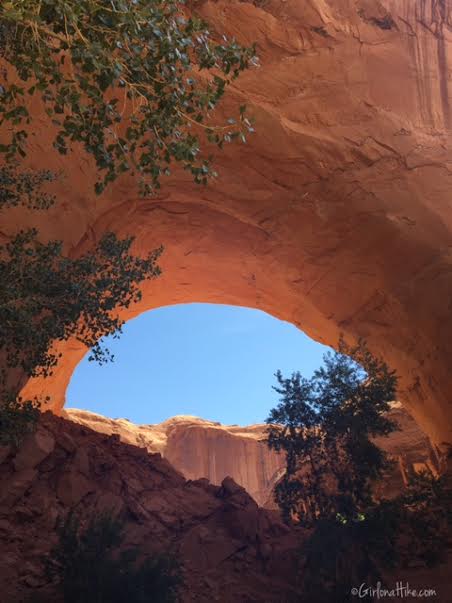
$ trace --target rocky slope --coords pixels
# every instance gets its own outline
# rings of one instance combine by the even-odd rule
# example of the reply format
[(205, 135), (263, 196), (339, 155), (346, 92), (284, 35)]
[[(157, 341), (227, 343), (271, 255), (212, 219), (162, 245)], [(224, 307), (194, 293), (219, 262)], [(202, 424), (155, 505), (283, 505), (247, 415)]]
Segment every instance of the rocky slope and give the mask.
[[(230, 478), (225, 478), (220, 486), (211, 485), (206, 479), (187, 481), (159, 454), (151, 454), (145, 449), (121, 442), (118, 435), (106, 435), (47, 413), (42, 416), (37, 431), (27, 437), (18, 450), (0, 447), (0, 599), (2, 603), (29, 603), (29, 595), (40, 595), (40, 601), (62, 603), (44, 574), (45, 560), (57, 538), (55, 530), (58, 519), (75, 510), (82, 524), (96, 513), (109, 510), (121, 515), (125, 522), (125, 546), (139, 546), (146, 555), (164, 551), (176, 555), (182, 563), (184, 583), (179, 603), (301, 603), (294, 581), (298, 552), (306, 533), (298, 528), (289, 528), (280, 522), (277, 512), (260, 508), (247, 493)], [(388, 586), (401, 581), (413, 588), (434, 588), (436, 593), (429, 601), (450, 603), (450, 563), (429, 571), (422, 562), (411, 569), (397, 570), (385, 577)]]
[(158, 454), (150, 454), (144, 449), (122, 443), (117, 435), (108, 436), (46, 413), (42, 418), (37, 432), (27, 438), (18, 452), (2, 447), (0, 459), (0, 597), (1, 603), (19, 603), (29, 593), (43, 593), (46, 601), (58, 602), (44, 575), (44, 560), (56, 540), (55, 528), (58, 517), (64, 517), (70, 509), (76, 511), (83, 521), (99, 511), (112, 510), (126, 519), (126, 546), (137, 545), (146, 553), (170, 550), (183, 562), (185, 586), (181, 602), (267, 602), (288, 601), (292, 595), (293, 550), (296, 544), (295, 533), (282, 524), (275, 512), (260, 509), (250, 496), (229, 477), (218, 487), (205, 480), (187, 481)]
[[(266, 427), (263, 423), (245, 427), (226, 425), (191, 416), (176, 416), (160, 424), (136, 425), (125, 419), (110, 419), (88, 411), (68, 409), (63, 414), (67, 418), (105, 434), (117, 434), (122, 442), (144, 447), (150, 452), (158, 452), (188, 479), (206, 478), (218, 486), (226, 476), (230, 476), (248, 492), (259, 505), (274, 508), (272, 491), (284, 468), (284, 457), (269, 449), (264, 441)], [(386, 495), (399, 492), (411, 472), (423, 470), (437, 471), (438, 462), (434, 448), (413, 419), (397, 402), (391, 412), (391, 417), (400, 425), (400, 431), (395, 432), (387, 438), (380, 438), (379, 443), (397, 462), (396, 468), (378, 488)]]
[(281, 474), (284, 462), (281, 456), (268, 449), (263, 439), (265, 435), (265, 425), (254, 425), (245, 427), (224, 425), (192, 416), (176, 416), (160, 424), (136, 425), (125, 419), (110, 419), (91, 412), (74, 409), (68, 409), (62, 412), (66, 418), (82, 424), (102, 433), (118, 435), (122, 441), (144, 447), (151, 452), (159, 452), (179, 471), (188, 479), (206, 478), (218, 486), (226, 476), (230, 476), (239, 484), (243, 486), (259, 505), (263, 505), (269, 498), (273, 487)]

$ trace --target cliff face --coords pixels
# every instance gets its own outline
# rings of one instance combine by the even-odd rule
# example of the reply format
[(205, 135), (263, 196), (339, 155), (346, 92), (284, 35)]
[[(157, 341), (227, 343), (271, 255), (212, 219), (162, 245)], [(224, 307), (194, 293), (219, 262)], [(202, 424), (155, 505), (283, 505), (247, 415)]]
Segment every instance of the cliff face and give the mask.
[[(207, 478), (211, 483), (219, 485), (226, 476), (230, 476), (248, 492), (259, 505), (275, 509), (272, 490), (284, 471), (284, 457), (269, 449), (264, 441), (266, 426), (261, 424), (244, 427), (223, 425), (192, 416), (178, 416), (156, 425), (136, 425), (125, 419), (111, 419), (86, 411), (70, 409), (64, 412), (66, 418), (105, 434), (117, 434), (121, 441), (146, 448), (150, 452), (159, 452), (187, 479)], [(400, 425), (400, 431), (395, 432), (387, 438), (380, 438), (377, 443), (398, 462), (395, 468), (378, 487), (379, 493), (389, 496), (396, 494), (403, 488), (410, 473), (415, 471), (428, 470), (436, 474), (438, 463), (436, 454), (427, 437), (400, 404), (394, 404), (390, 416)]]
[(188, 479), (206, 478), (214, 484), (219, 485), (226, 476), (230, 476), (248, 492), (259, 505), (263, 505), (271, 496), (271, 492), (282, 471), (284, 464), (283, 457), (268, 449), (267, 445), (262, 441), (265, 436), (265, 425), (255, 425), (244, 427), (224, 425), (192, 416), (176, 416), (160, 424), (152, 425), (136, 425), (125, 419), (110, 419), (94, 413), (68, 408), (64, 413), (65, 417), (102, 433), (109, 434), (117, 434), (124, 442), (144, 447), (150, 452), (158, 452)]
[[(65, 174), (55, 186), (58, 203), (48, 214), (12, 212), (2, 221), (0, 239), (5, 240), (21, 225), (36, 225), (44, 238), (63, 239), (66, 252), (73, 256), (90, 250), (106, 230), (136, 237), (135, 251), (144, 253), (164, 243), (163, 277), (144, 286), (142, 302), (122, 314), (127, 319), (157, 306), (194, 301), (227, 303), (259, 308), (295, 324), (316, 340), (335, 346), (341, 331), (347, 337), (365, 336), (372, 351), (382, 354), (400, 376), (400, 399), (436, 443), (452, 442), (451, 404), (452, 300), (451, 124), (452, 6), (451, 0), (333, 0), (241, 2), (237, 0), (204, 0), (188, 3), (211, 23), (212, 29), (234, 36), (243, 43), (256, 42), (262, 65), (238, 78), (223, 104), (226, 115), (232, 105), (246, 103), (255, 120), (256, 132), (245, 145), (229, 145), (222, 154), (212, 149), (219, 177), (205, 188), (194, 185), (186, 172), (176, 170), (153, 199), (139, 199), (135, 180), (127, 174), (96, 199), (93, 190), (96, 175), (92, 161), (77, 147), (66, 157), (58, 156), (52, 146), (52, 125), (39, 103), (29, 107), (35, 117), (27, 161), (34, 167), (52, 168)], [(64, 358), (51, 380), (30, 382), (28, 392), (49, 394), (53, 410), (61, 410), (72, 370), (87, 351), (73, 340), (60, 348)]]

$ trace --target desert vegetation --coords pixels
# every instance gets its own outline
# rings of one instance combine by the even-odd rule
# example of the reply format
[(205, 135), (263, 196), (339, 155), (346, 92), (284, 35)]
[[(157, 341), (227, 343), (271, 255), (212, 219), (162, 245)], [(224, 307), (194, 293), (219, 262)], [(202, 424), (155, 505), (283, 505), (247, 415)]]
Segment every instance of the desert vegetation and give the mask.
[(58, 541), (47, 561), (47, 574), (65, 603), (146, 603), (151, 600), (157, 603), (169, 603), (176, 601), (177, 591), (181, 581), (179, 566), (174, 557), (161, 554), (144, 558), (138, 549), (124, 546), (124, 523), (111, 512), (105, 512), (91, 518), (85, 527), (80, 526), (80, 521), (74, 513), (70, 513), (58, 526)]
[(309, 379), (296, 372), (286, 379), (278, 370), (276, 392), (281, 396), (279, 405), (272, 410), (268, 420), (268, 447), (285, 453), (286, 465), (285, 473), (275, 488), (275, 499), (286, 522), (307, 528), (300, 549), (299, 578), (303, 596), (310, 601), (331, 601), (348, 600), (352, 587), (365, 582), (371, 583), (384, 582), (385, 570), (403, 566), (417, 558), (431, 566), (442, 562), (445, 556), (450, 525), (450, 496), (442, 478), (424, 472), (411, 477), (408, 489), (392, 500), (376, 499), (373, 492), (376, 481), (384, 478), (392, 463), (387, 454), (372, 440), (377, 436), (387, 436), (399, 427), (386, 416), (396, 395), (397, 377), (384, 361), (372, 355), (362, 340), (355, 346), (349, 346), (341, 339), (337, 352), (326, 354), (323, 365)]
[(177, 0), (155, 1), (114, 0), (108, 3), (95, 0), (70, 1), (56, 0), (33, 1), (11, 0), (0, 6), (0, 56), (4, 62), (4, 83), (1, 88), (0, 109), (1, 123), (10, 136), (0, 147), (6, 158), (25, 157), (29, 126), (32, 120), (28, 107), (28, 97), (39, 98), (55, 128), (55, 147), (63, 154), (70, 152), (72, 144), (80, 143), (86, 152), (94, 157), (100, 175), (95, 189), (99, 193), (122, 173), (131, 171), (139, 177), (144, 194), (160, 185), (160, 177), (168, 173), (172, 162), (179, 163), (193, 174), (196, 181), (203, 182), (213, 174), (208, 156), (201, 152), (201, 140), (220, 145), (245, 135), (252, 127), (243, 106), (223, 124), (216, 124), (211, 115), (230, 83), (245, 69), (256, 62), (254, 47), (244, 48), (234, 41), (210, 32), (208, 25), (196, 17), (186, 15), (184, 3)]

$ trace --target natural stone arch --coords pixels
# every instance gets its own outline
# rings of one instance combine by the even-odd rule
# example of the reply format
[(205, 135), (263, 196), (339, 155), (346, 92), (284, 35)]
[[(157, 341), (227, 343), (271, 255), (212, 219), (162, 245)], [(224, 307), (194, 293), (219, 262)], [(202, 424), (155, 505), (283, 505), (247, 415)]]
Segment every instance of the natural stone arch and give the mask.
[[(44, 216), (11, 213), (1, 232), (6, 237), (20, 223), (37, 223), (43, 236), (64, 238), (67, 252), (74, 255), (90, 248), (106, 230), (137, 235), (136, 250), (143, 252), (162, 243), (166, 246), (163, 278), (145, 287), (143, 302), (128, 312), (126, 318), (160, 305), (193, 301), (230, 303), (259, 308), (299, 326), (313, 338), (334, 346), (341, 331), (347, 336), (365, 336), (372, 350), (383, 355), (401, 376), (400, 398), (437, 443), (452, 441), (450, 388), (452, 269), (451, 157), (449, 149), (448, 59), (452, 46), (446, 37), (451, 19), (449, 2), (440, 11), (434, 2), (315, 0), (309, 4), (272, 0), (261, 7), (249, 3), (211, 0), (196, 5), (215, 27), (236, 35), (242, 41), (257, 40), (262, 62), (261, 69), (244, 74), (224, 104), (246, 101), (255, 117), (257, 132), (246, 146), (233, 145), (217, 156), (219, 179), (204, 189), (192, 184), (185, 173), (176, 172), (155, 199), (140, 200), (131, 177), (123, 177), (98, 200), (93, 195), (94, 170), (91, 161), (77, 150), (65, 159), (52, 153), (50, 128), (40, 106), (33, 107), (38, 119), (30, 146), (30, 165), (62, 168), (66, 176), (59, 184), (59, 205)], [(64, 359), (54, 377), (45, 384), (57, 411), (62, 406), (67, 383), (84, 350), (70, 341), (62, 347)], [(37, 381), (26, 386), (29, 392), (39, 392), (44, 384)]]

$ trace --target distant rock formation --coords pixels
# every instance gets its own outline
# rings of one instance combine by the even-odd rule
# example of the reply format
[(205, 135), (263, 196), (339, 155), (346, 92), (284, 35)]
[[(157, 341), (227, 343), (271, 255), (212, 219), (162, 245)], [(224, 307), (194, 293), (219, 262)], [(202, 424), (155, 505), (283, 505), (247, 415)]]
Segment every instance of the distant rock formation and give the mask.
[[(62, 413), (67, 418), (105, 434), (117, 434), (121, 441), (143, 447), (152, 453), (159, 452), (187, 479), (207, 478), (211, 483), (219, 485), (226, 476), (230, 476), (248, 492), (259, 505), (274, 509), (273, 488), (284, 472), (284, 456), (268, 449), (265, 440), (266, 424), (259, 424), (243, 427), (236, 425), (225, 425), (192, 416), (176, 416), (158, 424), (136, 425), (126, 419), (110, 419), (88, 411), (73, 409), (68, 409)], [(403, 487), (412, 471), (428, 470), (435, 474), (439, 468), (435, 451), (426, 435), (421, 431), (414, 420), (398, 403), (394, 403), (390, 415), (399, 425), (401, 430), (377, 441), (397, 462), (396, 467), (378, 487), (378, 492), (386, 496), (397, 494)]]
[(143, 447), (152, 453), (159, 452), (187, 479), (207, 478), (211, 483), (219, 485), (226, 476), (230, 476), (245, 489), (261, 507), (270, 499), (273, 487), (282, 474), (284, 463), (283, 456), (269, 450), (264, 440), (266, 425), (260, 424), (243, 427), (236, 425), (226, 425), (192, 416), (186, 415), (175, 416), (159, 424), (136, 425), (126, 419), (110, 419), (88, 411), (73, 409), (63, 410), (63, 416), (105, 434), (118, 434), (121, 441)]

